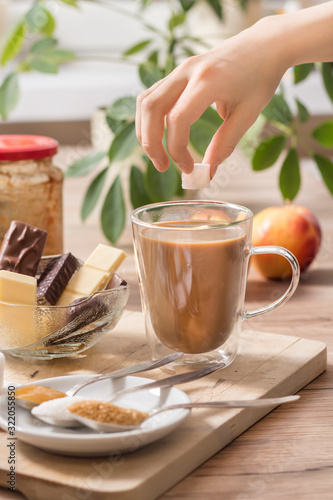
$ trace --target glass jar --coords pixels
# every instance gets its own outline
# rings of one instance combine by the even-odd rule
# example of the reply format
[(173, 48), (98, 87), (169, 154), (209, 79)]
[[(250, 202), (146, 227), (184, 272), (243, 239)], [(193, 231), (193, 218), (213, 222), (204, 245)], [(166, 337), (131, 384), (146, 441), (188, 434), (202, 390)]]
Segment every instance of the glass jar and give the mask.
[(19, 220), (46, 230), (48, 234), (44, 254), (49, 255), (63, 253), (62, 197), (63, 172), (53, 164), (53, 157), (58, 151), (58, 142), (48, 137), (28, 135), (0, 135), (0, 240), (1, 242), (12, 220)]

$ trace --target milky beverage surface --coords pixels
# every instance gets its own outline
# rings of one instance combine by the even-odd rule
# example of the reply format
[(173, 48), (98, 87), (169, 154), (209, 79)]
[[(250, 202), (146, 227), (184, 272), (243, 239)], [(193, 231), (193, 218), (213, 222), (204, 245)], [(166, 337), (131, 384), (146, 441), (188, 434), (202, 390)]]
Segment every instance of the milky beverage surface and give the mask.
[[(241, 227), (231, 227), (222, 231), (217, 229), (207, 231), (187, 229), (199, 225), (194, 222), (182, 223), (183, 230), (173, 230), (170, 225), (167, 230), (155, 231), (148, 228), (141, 233), (140, 240), (146, 279), (146, 290), (153, 328), (157, 336), (163, 344), (173, 349), (188, 353), (201, 353), (210, 351), (219, 347), (226, 341), (233, 331), (239, 318), (243, 296), (244, 276), (246, 272), (246, 237), (241, 234)], [(170, 224), (164, 223), (165, 228)]]

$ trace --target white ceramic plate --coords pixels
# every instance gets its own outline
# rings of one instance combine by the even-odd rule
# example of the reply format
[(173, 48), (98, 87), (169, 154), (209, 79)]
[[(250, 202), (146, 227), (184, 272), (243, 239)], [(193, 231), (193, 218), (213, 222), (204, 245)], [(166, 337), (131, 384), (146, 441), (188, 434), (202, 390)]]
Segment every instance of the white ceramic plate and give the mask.
[[(30, 411), (16, 405), (15, 426), (16, 424), (15, 435), (20, 440), (47, 451), (65, 455), (78, 456), (100, 456), (120, 452), (132, 452), (162, 438), (175, 429), (189, 415), (189, 410), (181, 409), (162, 413), (144, 422), (139, 430), (135, 430), (116, 433), (99, 433), (87, 428), (69, 429), (49, 425), (42, 422), (33, 416)], [(171, 404), (188, 403), (191, 399), (182, 391), (174, 387), (170, 388), (145, 390), (123, 397), (121, 403), (128, 407), (132, 407), (142, 411), (148, 411), (154, 408)], [(121, 378), (101, 381), (86, 387), (80, 391), (79, 395), (90, 399), (107, 400), (117, 391), (127, 388), (148, 383), (151, 379), (139, 377), (128, 376)], [(91, 376), (66, 376), (46, 379), (35, 382), (35, 384), (48, 386), (64, 392), (76, 384), (84, 381)], [(0, 397), (0, 427), (7, 432), (8, 413), (7, 408), (7, 398), (6, 393)]]

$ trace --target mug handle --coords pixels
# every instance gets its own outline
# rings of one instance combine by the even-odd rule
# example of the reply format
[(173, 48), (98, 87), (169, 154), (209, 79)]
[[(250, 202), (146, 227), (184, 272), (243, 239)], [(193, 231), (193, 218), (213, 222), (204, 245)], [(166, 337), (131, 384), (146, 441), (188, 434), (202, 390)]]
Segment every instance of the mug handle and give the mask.
[(252, 247), (250, 250), (249, 255), (271, 254), (276, 254), (281, 256), (287, 259), (291, 266), (292, 272), (291, 281), (289, 286), (285, 293), (278, 299), (268, 305), (264, 307), (248, 311), (244, 309), (243, 315), (243, 319), (250, 319), (256, 316), (272, 311), (288, 301), (294, 293), (296, 289), (299, 282), (300, 274), (300, 269), (299, 264), (295, 256), (288, 250), (282, 247), (276, 246), (261, 246), (257, 247)]

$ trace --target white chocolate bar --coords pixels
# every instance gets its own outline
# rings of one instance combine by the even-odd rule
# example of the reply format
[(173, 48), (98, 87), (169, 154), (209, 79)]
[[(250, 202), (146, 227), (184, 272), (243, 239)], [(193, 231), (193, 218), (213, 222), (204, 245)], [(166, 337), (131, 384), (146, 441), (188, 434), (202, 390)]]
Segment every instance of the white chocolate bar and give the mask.
[(64, 291), (58, 301), (56, 306), (64, 306), (68, 305), (76, 299), (89, 296), (95, 292), (104, 289), (114, 273), (126, 257), (126, 255), (123, 251), (107, 245), (99, 244), (88, 258), (80, 269), (76, 272), (67, 285)]
[(1, 324), (0, 339), (0, 348), (15, 348), (27, 346), (33, 343), (37, 340), (36, 336), (35, 319), (35, 308), (30, 306), (36, 306), (37, 282), (36, 278), (18, 273), (5, 270), (0, 270), (0, 320)]

